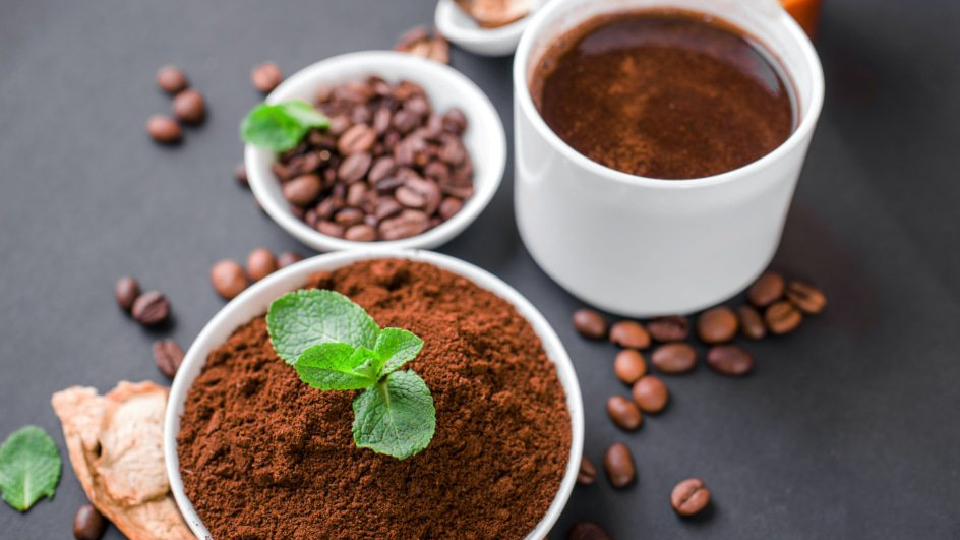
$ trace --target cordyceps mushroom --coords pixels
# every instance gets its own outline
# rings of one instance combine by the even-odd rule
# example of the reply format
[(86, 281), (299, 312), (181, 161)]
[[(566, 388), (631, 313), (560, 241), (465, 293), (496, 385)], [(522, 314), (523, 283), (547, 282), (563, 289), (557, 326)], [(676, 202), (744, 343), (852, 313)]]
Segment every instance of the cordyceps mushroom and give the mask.
[(531, 0), (455, 0), (456, 4), (474, 19), (480, 27), (493, 28), (503, 26), (516, 21), (528, 15), (531, 9)]

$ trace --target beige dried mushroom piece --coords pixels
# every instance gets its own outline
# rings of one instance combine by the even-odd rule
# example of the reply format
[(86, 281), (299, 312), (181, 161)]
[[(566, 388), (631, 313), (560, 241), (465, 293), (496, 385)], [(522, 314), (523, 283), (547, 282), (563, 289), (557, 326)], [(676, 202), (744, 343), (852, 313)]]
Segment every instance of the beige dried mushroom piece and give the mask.
[(480, 27), (489, 28), (494, 28), (507, 25), (521, 19), (529, 14), (531, 10), (531, 0), (455, 0), (456, 4), (475, 20)]
[(99, 396), (95, 388), (74, 386), (53, 394), (52, 406), (62, 424), (70, 461), (84, 492), (97, 509), (131, 540), (188, 540), (194, 537), (185, 524), (171, 494), (165, 470), (163, 451), (163, 421), (169, 389), (151, 382), (132, 383), (124, 381), (104, 396)]

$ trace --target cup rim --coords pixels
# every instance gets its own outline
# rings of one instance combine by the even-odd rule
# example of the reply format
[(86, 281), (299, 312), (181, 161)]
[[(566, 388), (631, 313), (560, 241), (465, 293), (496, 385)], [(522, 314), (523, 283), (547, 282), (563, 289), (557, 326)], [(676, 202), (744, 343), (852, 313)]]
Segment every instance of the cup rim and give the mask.
[(483, 153), (478, 155), (478, 149), (464, 142), (473, 159), (484, 158), (485, 176), (479, 180), (476, 169), (474, 179), (475, 193), (465, 201), (463, 208), (448, 220), (418, 235), (398, 240), (367, 242), (352, 241), (323, 234), (311, 228), (293, 214), (285, 203), (270, 194), (268, 186), (279, 181), (268, 168), (276, 159), (275, 152), (248, 144), (244, 148), (244, 164), (252, 193), (267, 215), (288, 233), (307, 246), (325, 252), (349, 249), (371, 249), (433, 248), (450, 241), (468, 228), (488, 205), (501, 184), (506, 162), (506, 138), (500, 117), (487, 95), (473, 81), (452, 67), (405, 53), (390, 51), (362, 51), (334, 56), (314, 63), (300, 70), (285, 80), (265, 98), (264, 103), (274, 104), (287, 100), (299, 94), (315, 92), (329, 77), (327, 73), (345, 66), (359, 66), (358, 71), (373, 74), (381, 72), (383, 66), (390, 66), (404, 74), (400, 76), (422, 84), (425, 78), (453, 89), (457, 99), (457, 106), (463, 109), (468, 119), (484, 117), (492, 127), (478, 135), (482, 140)]
[(539, 540), (547, 535), (558, 519), (575, 486), (583, 454), (584, 434), (584, 409), (579, 381), (573, 363), (552, 326), (537, 308), (519, 292), (493, 274), (473, 264), (451, 256), (418, 249), (369, 249), (341, 251), (317, 255), (281, 269), (253, 285), (228, 303), (204, 326), (188, 350), (171, 386), (164, 418), (164, 445), (165, 467), (171, 491), (187, 525), (198, 539), (211, 539), (185, 492), (179, 466), (177, 443), (181, 417), (188, 392), (206, 361), (209, 351), (222, 343), (242, 322), (235, 324), (240, 319), (246, 320), (264, 311), (276, 297), (303, 284), (311, 273), (342, 267), (358, 261), (383, 258), (396, 258), (429, 263), (462, 276), (513, 305), (535, 331), (549, 360), (554, 364), (559, 382), (564, 392), (571, 426), (571, 446), (563, 478), (552, 501), (541, 520), (525, 538), (529, 540)]
[(810, 66), (813, 75), (811, 100), (798, 125), (784, 142), (758, 160), (733, 170), (705, 177), (688, 179), (663, 179), (629, 174), (607, 167), (592, 160), (562, 140), (546, 123), (534, 104), (527, 78), (526, 67), (530, 59), (536, 36), (548, 26), (549, 18), (566, 3), (562, 0), (552, 0), (532, 15), (518, 46), (513, 65), (514, 92), (519, 114), (524, 114), (538, 134), (575, 165), (606, 179), (634, 186), (641, 186), (659, 189), (690, 189), (724, 184), (750, 176), (771, 166), (804, 142), (815, 128), (823, 106), (825, 89), (823, 69), (818, 55), (811, 41), (799, 25), (778, 2), (772, 2), (778, 11), (777, 23), (785, 26), (795, 46), (799, 48), (805, 62)]

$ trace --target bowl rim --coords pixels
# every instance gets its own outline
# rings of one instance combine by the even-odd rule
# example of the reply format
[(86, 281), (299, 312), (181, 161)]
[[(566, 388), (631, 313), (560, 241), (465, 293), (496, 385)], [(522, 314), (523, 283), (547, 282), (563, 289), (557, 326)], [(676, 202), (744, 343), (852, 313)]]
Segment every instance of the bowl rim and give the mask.
[(350, 249), (365, 249), (375, 246), (379, 249), (406, 248), (433, 248), (453, 239), (465, 230), (487, 206), (501, 185), (506, 163), (506, 137), (500, 116), (488, 97), (478, 85), (462, 73), (447, 65), (396, 51), (362, 51), (338, 55), (318, 61), (300, 70), (285, 80), (264, 99), (266, 104), (277, 104), (303, 93), (312, 94), (323, 85), (331, 72), (346, 68), (367, 75), (377, 74), (386, 66), (404, 73), (400, 77), (428, 86), (432, 83), (446, 87), (451, 95), (456, 96), (457, 105), (467, 116), (470, 126), (479, 125), (474, 119), (482, 117), (493, 127), (478, 135), (479, 145), (470, 145), (466, 139), (464, 143), (475, 162), (482, 157), (485, 174), (480, 179), (476, 168), (474, 179), (475, 192), (465, 203), (462, 209), (450, 219), (417, 236), (393, 241), (359, 242), (325, 235), (311, 228), (292, 214), (286, 202), (271, 196), (268, 187), (279, 180), (268, 169), (276, 159), (276, 152), (249, 144), (244, 146), (244, 166), (253, 195), (267, 214), (288, 233), (304, 244), (323, 252)]
[(257, 316), (276, 297), (305, 283), (309, 275), (317, 271), (336, 269), (365, 259), (396, 258), (429, 263), (462, 276), (478, 286), (509, 302), (529, 323), (540, 339), (548, 359), (554, 364), (558, 379), (565, 394), (567, 411), (570, 417), (572, 437), (568, 460), (561, 483), (544, 516), (524, 540), (539, 540), (547, 535), (559, 517), (574, 488), (582, 459), (584, 438), (584, 409), (579, 381), (573, 364), (558, 336), (551, 325), (535, 306), (515, 289), (491, 273), (473, 264), (454, 257), (424, 250), (400, 249), (386, 249), (343, 251), (318, 255), (301, 261), (278, 271), (250, 287), (228, 303), (204, 326), (188, 350), (172, 384), (164, 417), (164, 446), (165, 466), (171, 491), (187, 525), (198, 539), (208, 540), (212, 537), (200, 520), (184, 490), (177, 451), (177, 438), (180, 428), (180, 419), (188, 392), (206, 361), (208, 353), (228, 336), (245, 320)]
[[(474, 22), (469, 25), (458, 24), (454, 13), (463, 11), (453, 0), (439, 0), (435, 9), (435, 24), (445, 38), (456, 43), (469, 43), (480, 44), (514, 40), (518, 42), (527, 25), (535, 12), (545, 5), (548, 0), (530, 0), (531, 4), (529, 13), (521, 18), (500, 27), (490, 28), (481, 27)], [(463, 17), (469, 19), (469, 14), (461, 13)]]

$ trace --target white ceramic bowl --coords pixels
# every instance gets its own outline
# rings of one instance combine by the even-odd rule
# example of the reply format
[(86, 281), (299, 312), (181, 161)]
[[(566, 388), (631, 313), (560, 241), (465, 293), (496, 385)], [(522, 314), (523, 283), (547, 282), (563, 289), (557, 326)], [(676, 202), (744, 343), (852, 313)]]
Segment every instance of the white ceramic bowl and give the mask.
[(475, 193), (454, 217), (434, 228), (414, 237), (394, 241), (356, 242), (321, 234), (293, 215), (281, 191), (281, 185), (271, 168), (276, 159), (276, 152), (248, 144), (245, 148), (245, 166), (253, 194), (268, 215), (290, 234), (305, 244), (319, 251), (365, 248), (434, 248), (450, 240), (469, 226), (486, 206), (498, 188), (503, 175), (506, 153), (504, 130), (498, 114), (484, 92), (462, 73), (445, 65), (403, 53), (387, 51), (370, 51), (342, 55), (323, 60), (303, 69), (287, 79), (265, 98), (267, 103), (274, 104), (292, 100), (315, 102), (315, 94), (321, 87), (359, 79), (371, 75), (377, 75), (390, 82), (407, 79), (423, 86), (434, 110), (443, 111), (456, 107), (463, 111), (469, 123), (463, 141), (473, 160)]
[(584, 415), (580, 387), (574, 367), (556, 333), (540, 312), (518, 292), (492, 274), (474, 265), (449, 256), (418, 250), (375, 250), (356, 250), (315, 256), (278, 271), (252, 286), (226, 305), (202, 330), (186, 354), (173, 383), (166, 412), (164, 431), (166, 467), (172, 492), (187, 524), (198, 538), (206, 540), (211, 538), (184, 492), (177, 450), (177, 436), (188, 390), (203, 368), (209, 351), (225, 342), (234, 330), (254, 317), (264, 313), (273, 300), (286, 293), (301, 287), (313, 272), (338, 268), (360, 260), (386, 257), (399, 258), (430, 263), (463, 276), (482, 288), (492, 292), (510, 303), (526, 318), (540, 338), (547, 356), (555, 365), (559, 380), (564, 389), (572, 430), (572, 442), (566, 470), (559, 489), (542, 520), (525, 539), (540, 540), (548, 534), (573, 490), (581, 461), (584, 435)]
[(440, 33), (449, 41), (461, 48), (478, 55), (487, 56), (507, 56), (513, 54), (516, 49), (528, 22), (532, 16), (547, 0), (531, 0), (531, 9), (530, 14), (510, 24), (496, 28), (482, 28), (452, 0), (439, 0), (435, 12), (435, 24)]

